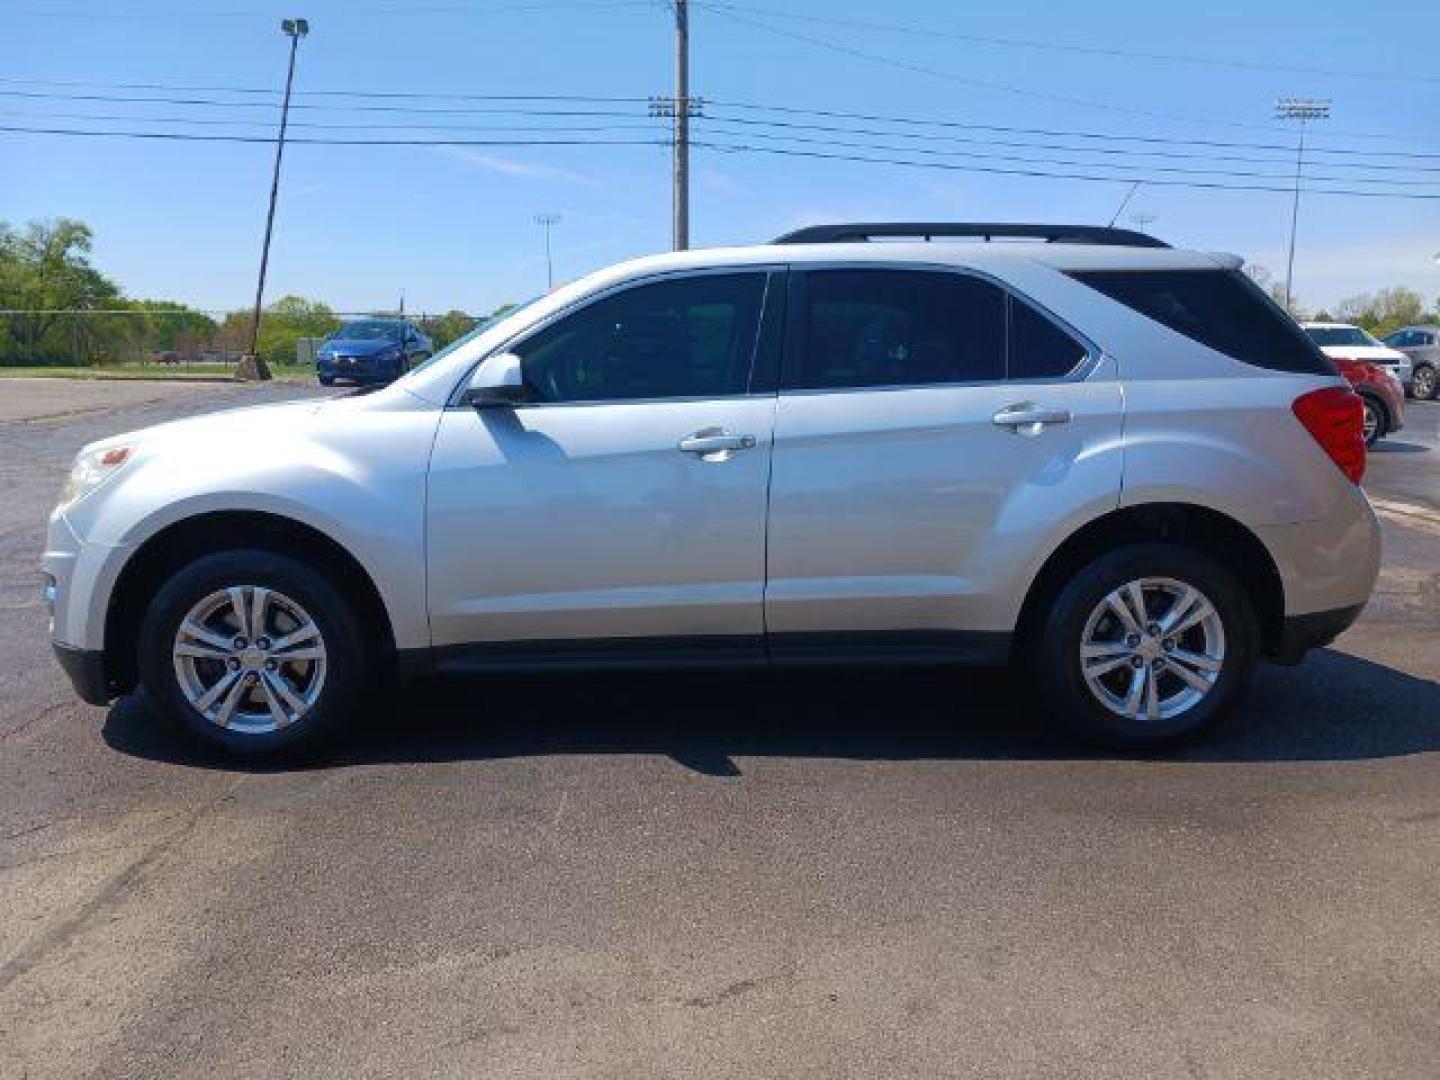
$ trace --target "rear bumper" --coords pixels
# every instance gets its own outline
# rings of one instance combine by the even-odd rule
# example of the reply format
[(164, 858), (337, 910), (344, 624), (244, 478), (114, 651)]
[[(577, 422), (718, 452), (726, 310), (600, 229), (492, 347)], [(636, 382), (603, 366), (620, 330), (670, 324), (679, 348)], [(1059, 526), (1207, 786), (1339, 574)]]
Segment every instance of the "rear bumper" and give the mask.
[(1351, 606), (1308, 614), (1287, 616), (1284, 620), (1278, 645), (1270, 659), (1281, 664), (1294, 664), (1299, 662), (1308, 650), (1328, 645), (1355, 622), (1363, 609), (1364, 603)]
[(78, 696), (87, 703), (94, 705), (105, 705), (112, 698), (108, 685), (103, 652), (78, 648), (51, 641), (59, 665), (70, 680)]

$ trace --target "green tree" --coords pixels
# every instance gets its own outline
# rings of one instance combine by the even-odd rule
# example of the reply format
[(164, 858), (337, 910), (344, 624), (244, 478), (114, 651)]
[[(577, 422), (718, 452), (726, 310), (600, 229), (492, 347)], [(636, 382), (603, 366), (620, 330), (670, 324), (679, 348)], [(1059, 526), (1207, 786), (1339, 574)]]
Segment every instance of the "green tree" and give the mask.
[[(340, 328), (341, 321), (327, 304), (288, 294), (263, 309), (257, 350), (267, 364), (294, 364), (296, 357), (296, 346), (301, 338), (320, 338)], [(229, 314), (222, 324), (216, 336), (217, 343), (228, 351), (239, 354), (248, 348), (251, 319), (251, 311), (237, 311)]]
[(64, 333), (61, 311), (90, 310), (112, 307), (121, 295), (118, 286), (89, 263), (94, 234), (86, 223), (64, 217), (46, 221), (31, 221), (20, 230), (0, 221), (0, 308), (17, 310), (23, 313), (3, 317), (4, 335), (0, 340), (4, 360), (59, 359), (73, 350), (74, 334)]
[(453, 309), (441, 315), (427, 317), (419, 321), (421, 328), (433, 341), (437, 350), (444, 348), (471, 330), (478, 321), (475, 317), (463, 311)]
[(215, 335), (219, 325), (210, 316), (178, 302), (161, 300), (133, 300), (124, 305), (147, 314), (140, 321), (146, 326), (147, 340), (155, 349), (181, 352), (190, 355), (197, 351), (200, 345), (209, 342)]
[(1426, 316), (1423, 298), (1414, 290), (1404, 286), (1397, 286), (1382, 289), (1375, 293), (1360, 294), (1341, 301), (1336, 311), (1342, 320), (1355, 323), (1379, 337), (1402, 326), (1424, 321)]

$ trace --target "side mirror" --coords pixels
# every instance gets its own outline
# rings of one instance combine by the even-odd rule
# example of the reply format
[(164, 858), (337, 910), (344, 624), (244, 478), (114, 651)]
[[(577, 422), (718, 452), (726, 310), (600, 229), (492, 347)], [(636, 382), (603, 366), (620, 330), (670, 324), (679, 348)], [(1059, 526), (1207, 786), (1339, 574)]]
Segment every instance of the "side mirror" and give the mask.
[(475, 372), (464, 394), (463, 402), (476, 408), (489, 408), (512, 407), (526, 400), (520, 357), (512, 353), (503, 353), (487, 358)]

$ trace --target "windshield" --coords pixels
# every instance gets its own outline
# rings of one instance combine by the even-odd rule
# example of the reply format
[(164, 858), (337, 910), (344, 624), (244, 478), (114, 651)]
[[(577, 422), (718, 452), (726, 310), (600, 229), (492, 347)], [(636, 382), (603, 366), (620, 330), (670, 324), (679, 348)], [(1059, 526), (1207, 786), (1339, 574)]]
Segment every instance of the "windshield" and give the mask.
[(398, 340), (401, 335), (400, 326), (393, 322), (377, 320), (360, 320), (345, 324), (335, 335), (336, 339), (347, 340)]
[(468, 331), (432, 355), (429, 359), (413, 368), (409, 374), (412, 375), (425, 370), (476, 338), (497, 324), (525, 310), (542, 297), (536, 296), (516, 305), (501, 310), (479, 321)]
[(1380, 342), (1362, 329), (1354, 327), (1311, 327), (1304, 330), (1317, 345), (1326, 346), (1356, 346), (1367, 347), (1380, 346)]

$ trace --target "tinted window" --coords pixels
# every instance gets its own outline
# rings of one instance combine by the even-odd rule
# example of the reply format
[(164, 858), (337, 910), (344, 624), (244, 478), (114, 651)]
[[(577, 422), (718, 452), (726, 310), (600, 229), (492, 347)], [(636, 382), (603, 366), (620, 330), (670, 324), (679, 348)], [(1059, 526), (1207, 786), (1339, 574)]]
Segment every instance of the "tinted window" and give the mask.
[(339, 340), (398, 340), (401, 332), (398, 323), (380, 320), (361, 320), (345, 324), (335, 335)]
[(1240, 272), (1217, 270), (1091, 271), (1072, 272), (1071, 277), (1175, 331), (1247, 364), (1282, 371), (1315, 374), (1334, 374), (1333, 366), (1290, 318)]
[(1003, 378), (1005, 296), (996, 286), (957, 274), (895, 270), (817, 271), (806, 275), (801, 349), (786, 384), (805, 389), (928, 384)]
[(1394, 347), (1403, 347), (1411, 345), (1414, 333), (1410, 331), (1399, 331), (1394, 332), (1382, 339), (1387, 346)]
[(594, 303), (565, 318), (513, 349), (521, 356), (524, 381), (534, 401), (552, 402), (719, 396), (746, 392), (765, 284), (764, 273), (694, 276), (635, 287)]
[(1022, 301), (1011, 298), (1010, 349), (1008, 374), (1011, 379), (1050, 378), (1064, 376), (1077, 367), (1086, 356), (1085, 347), (1050, 320)]

